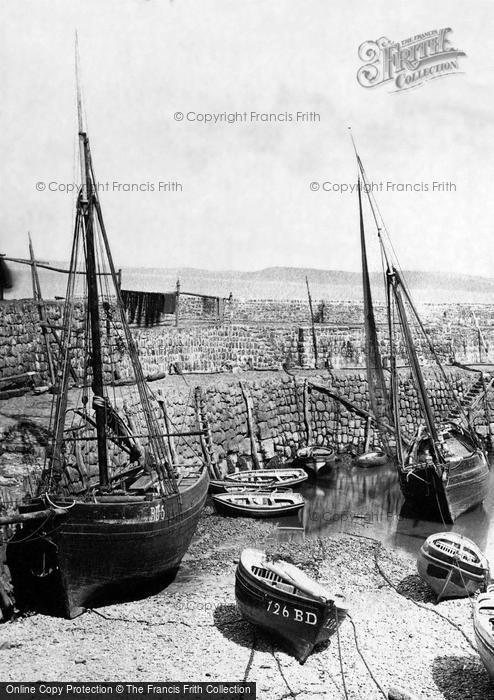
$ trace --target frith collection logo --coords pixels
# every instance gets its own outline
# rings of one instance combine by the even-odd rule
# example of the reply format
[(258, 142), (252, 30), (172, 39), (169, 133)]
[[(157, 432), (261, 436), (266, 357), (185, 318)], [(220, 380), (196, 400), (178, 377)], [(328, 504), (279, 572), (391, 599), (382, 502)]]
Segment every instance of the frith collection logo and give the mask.
[(418, 87), (428, 80), (455, 74), (459, 72), (458, 58), (466, 55), (463, 51), (459, 51), (451, 46), (448, 38), (451, 28), (433, 30), (405, 39), (400, 42), (395, 42), (383, 37), (375, 41), (367, 41), (360, 45), (358, 51), (359, 59), (365, 63), (357, 72), (357, 80), (361, 86), (367, 88), (376, 87), (387, 83), (394, 86), (393, 92)]

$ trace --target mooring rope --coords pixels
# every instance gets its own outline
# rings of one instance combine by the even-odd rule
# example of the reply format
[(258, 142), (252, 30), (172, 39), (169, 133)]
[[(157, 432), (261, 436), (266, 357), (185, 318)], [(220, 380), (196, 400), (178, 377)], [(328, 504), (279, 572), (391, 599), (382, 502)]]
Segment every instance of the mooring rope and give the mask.
[(356, 649), (370, 676), (373, 681), (385, 699), (389, 696), (387, 694), (381, 685), (377, 680), (369, 664), (360, 649), (358, 641), (356, 626), (350, 614), (346, 614), (351, 624), (352, 625)]
[(389, 578), (382, 569), (378, 560), (378, 553), (383, 547), (381, 542), (374, 538), (363, 535), (359, 535), (345, 531), (345, 534), (360, 539), (366, 539), (377, 545), (374, 549), (374, 558), (375, 568), (388, 585), (397, 593), (411, 602), (415, 605), (429, 612), (431, 612), (447, 622), (463, 635), (465, 639), (472, 648), (477, 654), (477, 650), (475, 646), (461, 627), (447, 616), (432, 608), (411, 598), (406, 597)]
[(343, 663), (339, 630), (338, 610), (335, 605), (336, 630), (338, 651), (341, 679), (342, 677), (343, 693), (344, 691), (345, 700), (349, 700), (349, 698), (346, 683), (345, 673)]

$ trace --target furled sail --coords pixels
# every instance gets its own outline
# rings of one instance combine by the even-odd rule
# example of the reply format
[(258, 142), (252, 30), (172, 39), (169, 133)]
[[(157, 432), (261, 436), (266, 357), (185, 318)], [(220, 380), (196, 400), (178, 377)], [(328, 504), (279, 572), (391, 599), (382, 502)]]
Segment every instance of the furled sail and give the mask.
[(364, 312), (365, 346), (368, 389), (371, 411), (377, 420), (390, 422), (388, 392), (385, 384), (382, 360), (380, 350), (372, 298), (368, 267), (361, 193), (361, 181), (359, 176), (358, 183), (358, 193), (360, 224), (361, 253), (362, 257), (362, 272)]

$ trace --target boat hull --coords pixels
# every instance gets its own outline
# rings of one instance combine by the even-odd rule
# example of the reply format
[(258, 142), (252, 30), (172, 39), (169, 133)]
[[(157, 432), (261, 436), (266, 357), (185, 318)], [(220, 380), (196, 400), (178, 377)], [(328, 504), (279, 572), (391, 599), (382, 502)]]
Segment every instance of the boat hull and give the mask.
[(407, 500), (413, 502), (419, 511), (443, 522), (454, 522), (458, 517), (481, 503), (487, 497), (489, 489), (489, 467), (484, 453), (479, 449), (474, 449), (466, 457), (448, 462), (444, 480), (439, 477), (433, 465), (419, 464), (410, 469), (399, 469), (399, 479), (402, 492)]
[(290, 469), (267, 470), (259, 469), (225, 475), (225, 480), (233, 484), (274, 489), (286, 487), (292, 487), (300, 484), (307, 480), (307, 475), (303, 469), (289, 470)]
[(380, 466), (384, 465), (388, 460), (388, 456), (384, 452), (380, 451), (372, 451), (359, 455), (356, 459), (356, 464), (361, 468), (368, 468)]
[(308, 472), (309, 476), (313, 478), (317, 478), (326, 477), (332, 475), (334, 468), (334, 460), (329, 462), (325, 460), (313, 458), (315, 459), (309, 458), (304, 464), (304, 469)]
[(206, 469), (191, 486), (167, 497), (125, 502), (95, 503), (78, 502), (63, 515), (46, 523), (42, 531), (37, 531), (40, 523), (23, 527), (8, 547), (7, 560), (12, 576), (17, 602), (20, 608), (32, 608), (51, 614), (72, 618), (82, 613), (86, 608), (138, 598), (167, 583), (174, 575), (192, 539), (206, 498), (209, 478)]
[(323, 447), (311, 447), (300, 449), (297, 456), (297, 461), (312, 478), (319, 478), (332, 475), (337, 456), (336, 451), (331, 448)]
[(245, 505), (238, 503), (231, 502), (221, 497), (223, 495), (219, 494), (213, 497), (213, 502), (218, 513), (222, 515), (237, 517), (265, 518), (278, 517), (284, 517), (296, 514), (303, 508), (305, 504), (303, 500), (296, 503), (276, 506), (265, 507), (254, 505)]
[[(435, 592), (439, 599), (464, 597), (473, 595), (479, 590), (485, 590), (490, 580), (489, 563), (485, 556), (472, 541), (456, 533), (445, 532), (430, 536), (422, 546), (417, 559), (417, 568), (419, 574)], [(462, 559), (461, 551), (465, 548), (476, 554), (476, 561)], [(451, 551), (447, 551), (444, 547), (438, 546), (438, 542), (448, 543), (448, 539), (452, 544)], [(453, 553), (455, 544), (459, 547), (457, 556)]]
[(474, 605), (473, 618), (473, 622), (476, 644), (481, 659), (491, 679), (494, 679), (494, 628), (491, 621), (494, 620), (494, 593), (493, 586), (489, 586), (487, 593), (479, 596)]
[(286, 649), (303, 664), (317, 644), (327, 641), (335, 631), (338, 623), (344, 618), (344, 612), (337, 609), (333, 601), (326, 603), (308, 599), (302, 599), (289, 593), (277, 592), (275, 597), (271, 589), (255, 578), (240, 563), (237, 567), (235, 589), (236, 601), (243, 617), (251, 623), (262, 628), (277, 637)]

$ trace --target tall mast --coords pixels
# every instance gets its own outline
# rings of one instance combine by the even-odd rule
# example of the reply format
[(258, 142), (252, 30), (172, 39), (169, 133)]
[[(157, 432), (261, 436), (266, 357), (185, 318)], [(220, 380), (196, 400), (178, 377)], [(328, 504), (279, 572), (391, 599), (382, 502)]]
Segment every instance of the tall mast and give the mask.
[(78, 207), (84, 234), (85, 246), (87, 293), (87, 303), (90, 325), (93, 404), (95, 415), (100, 488), (104, 490), (108, 488), (109, 481), (108, 474), (108, 460), (106, 436), (106, 409), (104, 395), (103, 368), (101, 341), (98, 287), (98, 279), (96, 265), (94, 217), (94, 195), (91, 176), (91, 167), (88, 137), (83, 128), (82, 104), (80, 86), (77, 35), (76, 36), (76, 66), (77, 100), (79, 135), (79, 144), (81, 167), (81, 189), (78, 201)]

